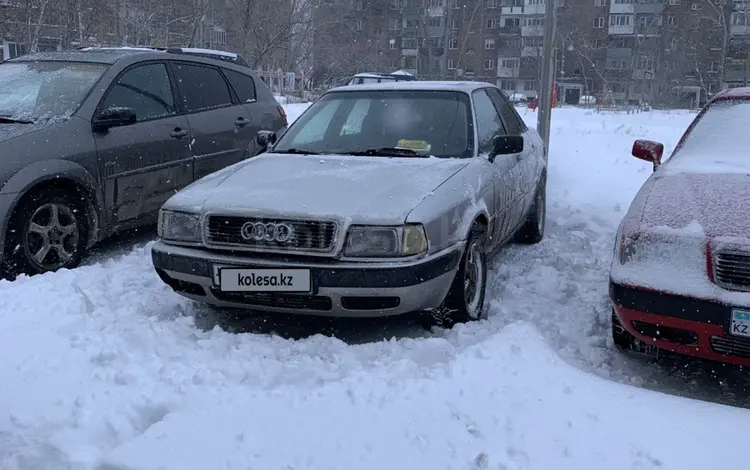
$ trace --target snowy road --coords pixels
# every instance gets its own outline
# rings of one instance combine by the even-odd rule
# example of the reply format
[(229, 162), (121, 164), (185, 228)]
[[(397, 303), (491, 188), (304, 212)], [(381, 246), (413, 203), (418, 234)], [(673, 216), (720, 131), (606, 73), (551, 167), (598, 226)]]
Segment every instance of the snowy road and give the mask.
[[(743, 437), (750, 415), (748, 411), (651, 392), (645, 387), (744, 404), (737, 388), (709, 380), (700, 370), (694, 382), (678, 374), (615, 354), (609, 339), (607, 273), (616, 226), (651, 168), (628, 155), (634, 137), (661, 140), (669, 153), (693, 115), (681, 112), (626, 115), (591, 114), (574, 108), (554, 110), (549, 177), (548, 233), (543, 243), (533, 247), (511, 246), (496, 258), (489, 288), (491, 319), (430, 336), (406, 321), (347, 323), (337, 338), (318, 335), (298, 340), (273, 335), (229, 333), (213, 326), (210, 318), (192, 319), (200, 310), (164, 287), (151, 268), (146, 234), (135, 239), (136, 249), (104, 249), (80, 269), (0, 283), (0, 469), (192, 470), (221, 469), (545, 469), (693, 469), (746, 462)], [(249, 320), (238, 327), (296, 337), (295, 322), (271, 325)], [(289, 115), (299, 114), (300, 105), (288, 105)], [(535, 126), (536, 114), (526, 113), (528, 123)]]

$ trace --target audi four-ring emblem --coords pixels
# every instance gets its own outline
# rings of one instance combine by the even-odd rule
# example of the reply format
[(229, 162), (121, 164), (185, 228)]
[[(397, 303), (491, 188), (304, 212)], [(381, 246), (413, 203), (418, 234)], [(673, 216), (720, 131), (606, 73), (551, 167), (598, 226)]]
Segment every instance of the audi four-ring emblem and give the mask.
[(283, 223), (246, 222), (241, 228), (241, 234), (242, 238), (249, 241), (286, 243), (292, 238), (293, 230), (291, 226)]

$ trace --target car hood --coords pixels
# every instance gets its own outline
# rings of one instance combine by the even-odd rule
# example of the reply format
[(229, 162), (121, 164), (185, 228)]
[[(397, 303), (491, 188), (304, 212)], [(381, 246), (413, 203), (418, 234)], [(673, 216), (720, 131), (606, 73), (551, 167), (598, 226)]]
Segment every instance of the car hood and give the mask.
[(37, 124), (6, 124), (0, 123), (0, 143), (2, 143), (12, 139), (18, 137), (35, 132), (41, 128), (41, 126)]
[(294, 155), (269, 153), (260, 155), (205, 177), (174, 196), (165, 206), (210, 213), (236, 214), (266, 216), (309, 217), (333, 218), (363, 224), (399, 224), (404, 222), (411, 211), (436, 188), (468, 164), (466, 159), (358, 157), (330, 155)]
[(655, 176), (649, 183), (648, 193), (644, 200), (638, 231), (663, 228), (679, 230), (692, 226), (693, 232), (700, 227), (702, 233), (713, 238), (720, 237), (750, 239), (750, 174), (701, 174), (680, 173), (664, 176)]

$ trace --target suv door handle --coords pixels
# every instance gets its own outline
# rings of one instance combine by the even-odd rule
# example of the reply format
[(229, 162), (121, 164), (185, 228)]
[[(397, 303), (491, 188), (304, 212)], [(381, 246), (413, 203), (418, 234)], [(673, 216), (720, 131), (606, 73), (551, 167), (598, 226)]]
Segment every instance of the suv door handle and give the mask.
[(242, 117), (240, 117), (235, 121), (235, 125), (238, 127), (243, 127), (248, 124), (250, 122)]
[(189, 132), (178, 127), (179, 128), (175, 128), (171, 133), (170, 136), (177, 139), (180, 139), (188, 135)]

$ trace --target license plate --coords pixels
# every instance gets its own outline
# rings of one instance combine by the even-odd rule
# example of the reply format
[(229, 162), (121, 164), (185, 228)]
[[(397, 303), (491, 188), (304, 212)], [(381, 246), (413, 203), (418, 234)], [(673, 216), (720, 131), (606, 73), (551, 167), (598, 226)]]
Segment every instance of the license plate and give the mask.
[(311, 291), (311, 275), (309, 269), (254, 269), (232, 268), (219, 268), (219, 286), (222, 291), (233, 292), (281, 292), (306, 293)]
[(732, 335), (750, 338), (750, 311), (733, 309), (732, 314), (730, 328), (730, 332)]

